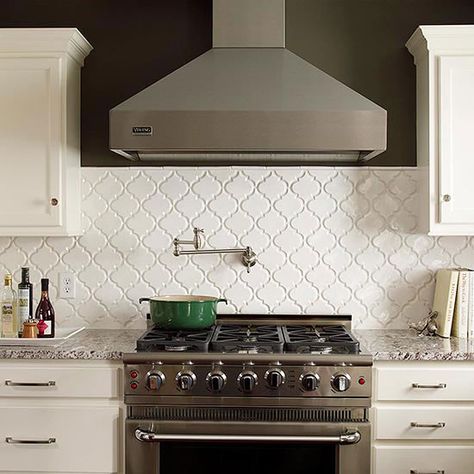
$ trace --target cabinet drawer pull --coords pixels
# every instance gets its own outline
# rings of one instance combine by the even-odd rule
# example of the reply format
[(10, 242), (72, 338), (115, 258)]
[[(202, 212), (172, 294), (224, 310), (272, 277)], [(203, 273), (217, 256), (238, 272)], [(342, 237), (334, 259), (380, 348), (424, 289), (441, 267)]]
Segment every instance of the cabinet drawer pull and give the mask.
[(425, 423), (411, 422), (410, 425), (411, 427), (420, 428), (443, 428), (447, 425), (446, 424), (445, 422), (431, 423)]
[(432, 384), (425, 384), (413, 383), (412, 386), (412, 388), (423, 389), (444, 389), (448, 386), (447, 385), (446, 383)]
[(51, 387), (56, 385), (56, 381), (40, 382), (14, 382), (11, 380), (5, 380), (5, 385), (8, 386), (12, 386), (33, 387)]
[(445, 470), (427, 471), (420, 471), (411, 469), (410, 472), (410, 474), (445, 474)]
[(56, 443), (56, 438), (51, 437), (47, 439), (37, 439), (39, 440), (31, 439), (15, 439), (11, 437), (6, 437), (5, 439), (6, 443), (11, 444), (42, 444), (47, 445), (51, 444)]

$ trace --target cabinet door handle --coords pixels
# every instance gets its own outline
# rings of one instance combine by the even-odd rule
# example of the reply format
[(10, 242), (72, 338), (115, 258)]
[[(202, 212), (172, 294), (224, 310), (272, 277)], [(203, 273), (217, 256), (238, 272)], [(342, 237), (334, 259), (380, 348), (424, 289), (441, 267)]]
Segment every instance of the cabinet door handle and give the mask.
[(12, 386), (33, 387), (51, 387), (56, 385), (56, 382), (51, 380), (47, 382), (14, 382), (11, 380), (5, 380), (5, 385), (8, 386)]
[(423, 389), (445, 389), (447, 386), (447, 384), (445, 383), (431, 384), (425, 384), (413, 383), (412, 386), (412, 388)]
[(5, 439), (6, 443), (11, 444), (38, 444), (47, 445), (51, 444), (56, 443), (56, 438), (52, 437), (51, 437), (47, 439), (17, 439), (10, 437), (6, 437)]
[(51, 205), (55, 207), (56, 206), (59, 204), (59, 200), (58, 199), (53, 197), (50, 202), (51, 202)]
[(411, 469), (410, 470), (410, 474), (445, 474), (445, 470), (427, 471), (422, 471)]
[(427, 423), (411, 422), (410, 425), (411, 427), (420, 428), (443, 428), (447, 425), (446, 424), (445, 422), (431, 423)]

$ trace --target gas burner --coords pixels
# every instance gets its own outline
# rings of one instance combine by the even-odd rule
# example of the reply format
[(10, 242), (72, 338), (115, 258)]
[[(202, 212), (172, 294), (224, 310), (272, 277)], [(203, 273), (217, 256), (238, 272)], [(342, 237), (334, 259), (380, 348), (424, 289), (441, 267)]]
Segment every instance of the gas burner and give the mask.
[(215, 327), (209, 329), (192, 331), (187, 331), (165, 330), (154, 327), (142, 335), (137, 341), (137, 351), (144, 352), (162, 351), (177, 352), (207, 352), (210, 340)]
[(287, 351), (306, 354), (353, 354), (359, 352), (359, 343), (349, 331), (344, 326), (340, 325), (312, 326), (314, 325), (289, 325), (283, 326), (283, 330)]
[(213, 351), (233, 353), (243, 353), (247, 354), (283, 352), (284, 342), (283, 334), (281, 326), (271, 325), (245, 325), (225, 324), (217, 326), (211, 341), (211, 347)]

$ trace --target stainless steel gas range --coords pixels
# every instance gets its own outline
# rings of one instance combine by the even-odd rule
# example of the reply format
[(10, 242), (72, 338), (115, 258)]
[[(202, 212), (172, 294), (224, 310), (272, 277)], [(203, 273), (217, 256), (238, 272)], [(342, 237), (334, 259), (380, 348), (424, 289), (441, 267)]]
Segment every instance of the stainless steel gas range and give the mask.
[(126, 433), (126, 474), (226, 473), (253, 474), (269, 473), (370, 474), (370, 425), (367, 414), (371, 403), (371, 356), (363, 353), (351, 332), (349, 316), (325, 317), (262, 317), (246, 316), (218, 318), (217, 325), (208, 331), (174, 332), (151, 329), (137, 341), (137, 353), (124, 354), (125, 374), (125, 402), (127, 406)]

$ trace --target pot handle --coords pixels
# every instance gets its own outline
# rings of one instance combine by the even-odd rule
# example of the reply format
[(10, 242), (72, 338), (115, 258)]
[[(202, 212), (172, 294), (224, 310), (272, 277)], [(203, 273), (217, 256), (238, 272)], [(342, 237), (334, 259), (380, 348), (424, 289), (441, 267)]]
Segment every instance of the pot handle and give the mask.
[(224, 298), (221, 298), (217, 299), (216, 303), (225, 302), (227, 304), (228, 304), (228, 300)]
[(151, 301), (150, 300), (150, 298), (144, 297), (143, 298), (139, 298), (139, 304), (140, 304), (146, 301), (147, 302)]

